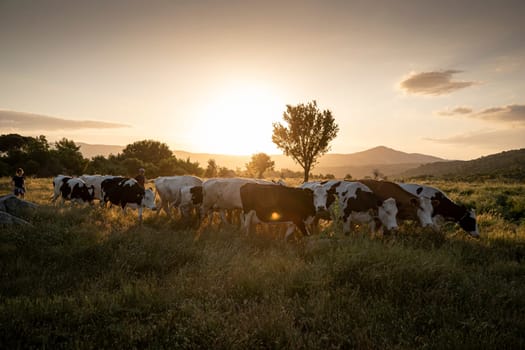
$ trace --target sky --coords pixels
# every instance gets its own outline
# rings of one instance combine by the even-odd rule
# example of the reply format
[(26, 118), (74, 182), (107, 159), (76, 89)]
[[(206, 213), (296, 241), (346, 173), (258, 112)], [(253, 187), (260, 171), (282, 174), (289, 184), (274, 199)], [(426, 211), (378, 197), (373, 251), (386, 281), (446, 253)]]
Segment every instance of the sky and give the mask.
[(272, 123), (281, 122), (286, 107), (316, 100), (319, 108), (331, 110), (340, 130), (331, 144), (331, 153), (351, 153), (382, 145), (406, 152), (427, 154), (449, 159), (469, 159), (525, 146), (525, 1), (447, 1), (353, 1), (272, 1), (154, 1), (0, 0), (0, 134), (17, 133), (27, 136), (45, 135), (49, 141), (65, 138), (93, 144), (124, 145), (140, 140), (151, 139), (166, 143), (173, 150), (227, 154), (282, 153), (271, 141)]

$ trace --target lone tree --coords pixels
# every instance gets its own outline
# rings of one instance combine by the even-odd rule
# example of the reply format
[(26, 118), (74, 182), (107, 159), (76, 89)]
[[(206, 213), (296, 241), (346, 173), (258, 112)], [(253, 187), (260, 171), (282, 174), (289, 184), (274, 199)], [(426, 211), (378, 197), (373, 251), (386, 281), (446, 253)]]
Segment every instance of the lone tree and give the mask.
[(247, 170), (253, 174), (257, 174), (257, 178), (262, 178), (263, 174), (266, 170), (273, 170), (274, 168), (275, 162), (271, 160), (270, 156), (264, 153), (257, 153), (252, 155), (250, 162), (246, 164)]
[(300, 104), (296, 106), (287, 105), (287, 110), (283, 114), (284, 121), (289, 125), (284, 127), (281, 123), (273, 123), (273, 130), (272, 141), (283, 151), (285, 155), (289, 156), (304, 169), (304, 182), (308, 181), (309, 177), (310, 171), (317, 162), (318, 158), (330, 150), (329, 142), (337, 136), (339, 129), (332, 114), (329, 110), (320, 111), (315, 100), (307, 104)]

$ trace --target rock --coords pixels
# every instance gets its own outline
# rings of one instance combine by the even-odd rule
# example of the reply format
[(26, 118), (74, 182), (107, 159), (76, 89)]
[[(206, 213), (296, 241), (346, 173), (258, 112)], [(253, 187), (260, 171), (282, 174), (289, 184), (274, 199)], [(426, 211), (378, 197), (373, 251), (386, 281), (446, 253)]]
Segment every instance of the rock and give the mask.
[(30, 209), (34, 209), (38, 207), (38, 205), (34, 203), (24, 200), (20, 199), (12, 194), (0, 197), (0, 211), (2, 211), (12, 215), (17, 215), (22, 212)]
[(3, 211), (0, 211), (0, 225), (10, 225), (14, 224), (21, 225), (28, 225), (32, 226), (30, 223), (24, 220)]

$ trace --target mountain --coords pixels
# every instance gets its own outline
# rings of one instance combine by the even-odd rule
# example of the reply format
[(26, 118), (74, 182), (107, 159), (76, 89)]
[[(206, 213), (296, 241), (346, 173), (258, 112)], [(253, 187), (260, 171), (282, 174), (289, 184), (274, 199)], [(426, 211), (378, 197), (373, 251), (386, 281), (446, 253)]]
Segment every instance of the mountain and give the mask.
[(420, 177), (429, 176), (456, 179), (460, 178), (464, 180), (474, 180), (495, 178), (499, 179), (503, 178), (517, 180), (525, 180), (525, 148), (523, 149), (511, 150), (491, 155), (485, 156), (469, 161), (460, 161), (438, 162), (422, 165), (415, 168), (404, 171), (399, 174), (400, 177)]
[[(444, 160), (437, 157), (416, 153), (406, 153), (383, 146), (379, 146), (368, 150), (347, 154), (327, 154), (320, 158), (320, 162), (312, 171), (316, 174), (333, 174), (339, 179), (350, 173), (354, 179), (372, 175), (375, 170), (387, 176), (400, 173), (423, 164)], [(205, 168), (209, 159), (214, 159), (219, 166), (235, 170), (245, 168), (245, 164), (250, 161), (252, 155), (229, 155), (206, 153), (195, 153), (179, 150), (173, 152), (177, 158), (185, 159), (190, 158), (192, 161), (196, 161)], [(117, 154), (123, 150), (124, 146), (110, 145), (100, 145), (88, 144), (79, 142), (80, 150), (87, 159), (97, 155), (102, 155), (106, 157), (110, 154)], [(275, 162), (275, 170), (287, 169), (298, 171), (302, 171), (301, 167), (294, 162), (291, 158), (283, 155), (271, 155), (271, 159)]]
[[(359, 152), (347, 154), (327, 154), (321, 157), (318, 165), (313, 169), (313, 173), (318, 174), (333, 174), (338, 178), (342, 178), (349, 174), (354, 178), (360, 178), (372, 175), (375, 170), (387, 176), (390, 176), (418, 166), (422, 164), (440, 161), (445, 161), (441, 158), (417, 153), (407, 153), (399, 151), (383, 146), (379, 146), (371, 149)], [(251, 156), (237, 156), (197, 153), (192, 153), (184, 151), (174, 151), (176, 157), (185, 159), (189, 157), (192, 161), (197, 161), (202, 165), (206, 166), (208, 159), (214, 159), (218, 165), (233, 169), (240, 168), (244, 168), (244, 165), (250, 161)], [(275, 169), (278, 170), (285, 168), (297, 171), (302, 171), (302, 168), (298, 165), (289, 157), (282, 155), (271, 155), (271, 159), (275, 162)]]
[(91, 158), (95, 156), (101, 155), (107, 158), (111, 154), (115, 155), (122, 151), (125, 147), (124, 146), (112, 145), (93, 144), (89, 144), (81, 142), (75, 142), (76, 146), (80, 146), (80, 151), (85, 158)]

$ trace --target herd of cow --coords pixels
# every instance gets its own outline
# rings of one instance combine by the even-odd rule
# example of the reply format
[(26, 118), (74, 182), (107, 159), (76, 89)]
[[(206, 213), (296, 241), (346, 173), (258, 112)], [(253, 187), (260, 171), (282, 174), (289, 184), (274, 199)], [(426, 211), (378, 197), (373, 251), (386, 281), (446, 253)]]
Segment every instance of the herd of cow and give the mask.
[(353, 224), (367, 224), (372, 232), (379, 230), (397, 230), (399, 221), (410, 220), (418, 221), (421, 226), (437, 229), (443, 221), (454, 221), (469, 234), (475, 237), (479, 236), (474, 210), (453, 202), (439, 189), (425, 185), (397, 183), (367, 179), (356, 181), (346, 181), (334, 180), (319, 182), (307, 182), (297, 187), (290, 187), (282, 183), (276, 183), (264, 180), (244, 178), (213, 178), (204, 181), (198, 177), (186, 175), (182, 176), (159, 177), (153, 180), (156, 190), (141, 187), (135, 179), (117, 176), (85, 175), (78, 177), (59, 175), (53, 179), (54, 190), (53, 203), (59, 196), (64, 200), (93, 203), (94, 199), (98, 199), (102, 205), (106, 206), (107, 202), (120, 206), (125, 211), (126, 207), (138, 208), (139, 221), (142, 222), (142, 208), (157, 210), (156, 196), (160, 197), (159, 210), (163, 209), (169, 217), (173, 208), (178, 208), (182, 217), (188, 218), (195, 214), (200, 221), (207, 217), (210, 223), (214, 212), (219, 211), (222, 222), (227, 222), (227, 211), (237, 210), (241, 213), (240, 220), (243, 231), (250, 233), (256, 223), (287, 223), (286, 239), (297, 229), (304, 235), (309, 235), (317, 226), (319, 219), (336, 219), (342, 221), (344, 233), (350, 233)]

